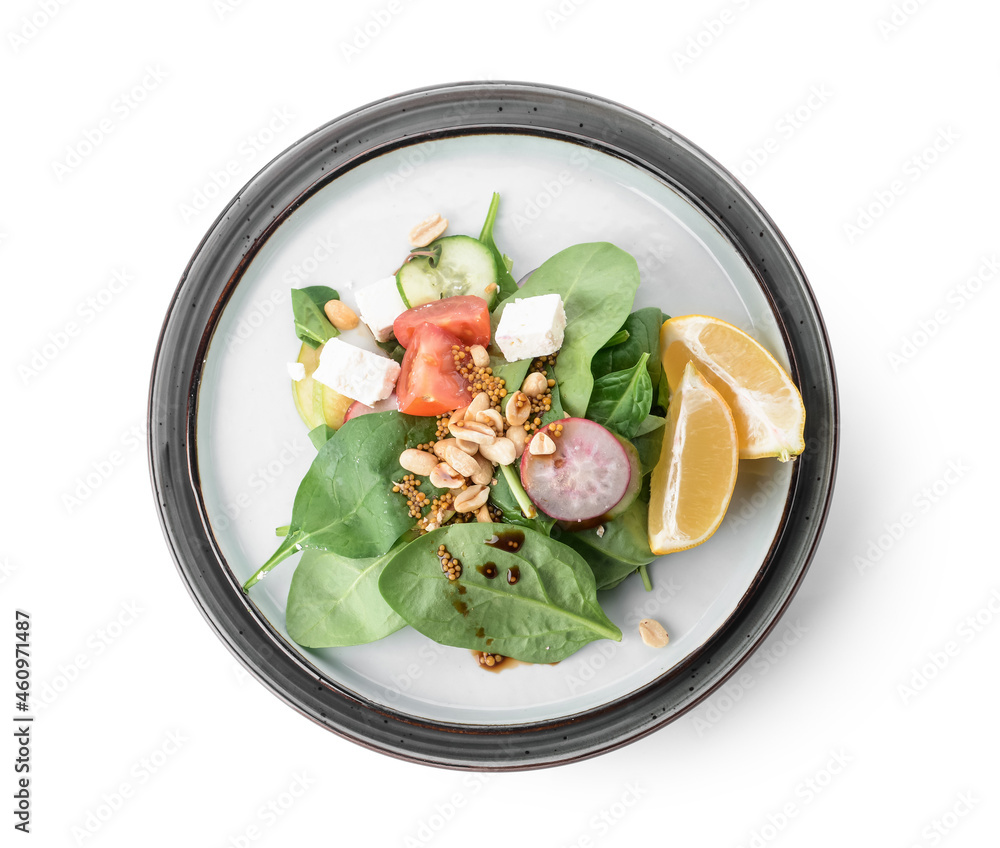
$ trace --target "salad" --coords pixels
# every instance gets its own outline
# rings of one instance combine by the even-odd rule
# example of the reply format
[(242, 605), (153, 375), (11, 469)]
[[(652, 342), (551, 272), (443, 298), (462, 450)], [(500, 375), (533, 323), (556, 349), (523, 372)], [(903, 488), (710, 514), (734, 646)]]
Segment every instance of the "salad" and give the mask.
[[(407, 625), (439, 643), (472, 650), (483, 665), (493, 667), (507, 658), (533, 663), (556, 663), (596, 639), (622, 640), (622, 632), (601, 609), (600, 594), (631, 578), (652, 587), (647, 568), (658, 556), (701, 544), (719, 526), (735, 484), (738, 459), (768, 456), (788, 460), (804, 449), (802, 400), (789, 377), (759, 343), (726, 322), (703, 316), (669, 317), (655, 306), (632, 310), (640, 273), (634, 257), (609, 242), (579, 244), (558, 252), (519, 283), (492, 236), (500, 201), (494, 193), (480, 236), (446, 235), (448, 221), (436, 215), (420, 223), (410, 234), (411, 250), (395, 273), (357, 293), (360, 318), (330, 287), (316, 286), (291, 291), (295, 328), (303, 349), (289, 369), (296, 404), (318, 452), (300, 485), (279, 548), (243, 586), (246, 592), (288, 556), (304, 551), (292, 579), (286, 606), (286, 632), (304, 648), (338, 647), (376, 641)], [(376, 354), (337, 337), (364, 324), (382, 350)], [(639, 632), (649, 645), (666, 645), (668, 635), (657, 622), (643, 621)]]

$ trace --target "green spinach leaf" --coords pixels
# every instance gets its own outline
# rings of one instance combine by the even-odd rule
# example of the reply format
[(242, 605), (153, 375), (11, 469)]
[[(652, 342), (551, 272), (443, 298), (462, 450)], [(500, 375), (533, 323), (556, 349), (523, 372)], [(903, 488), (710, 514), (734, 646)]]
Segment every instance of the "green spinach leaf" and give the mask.
[(326, 302), (333, 299), (339, 299), (338, 293), (331, 288), (324, 286), (313, 286), (304, 288), (291, 290), (291, 297), (296, 334), (301, 341), (315, 349), (330, 339), (340, 335), (339, 330), (332, 325), (326, 316), (324, 308)]
[(309, 648), (337, 647), (362, 644), (378, 640), (405, 626), (403, 619), (388, 606), (378, 591), (378, 580), (386, 563), (395, 553), (395, 549), (384, 556), (354, 559), (334, 553), (311, 550), (306, 551), (294, 572), (286, 604), (286, 628), (289, 636), (300, 645)]
[(489, 248), (493, 255), (496, 264), (498, 288), (497, 299), (502, 299), (518, 292), (517, 282), (511, 274), (512, 260), (501, 252), (495, 243), (493, 231), (499, 207), (500, 197), (499, 193), (494, 193), (491, 202), (488, 213), (478, 240)]
[(656, 560), (648, 545), (648, 503), (638, 498), (623, 514), (604, 524), (603, 535), (598, 535), (597, 528), (580, 531), (554, 531), (554, 536), (581, 554), (594, 572), (597, 589), (603, 590), (614, 586), (641, 566)]
[(662, 447), (664, 418), (654, 415), (649, 415), (640, 426), (632, 441), (639, 454), (641, 473), (646, 476), (656, 466)]
[[(415, 629), (441, 644), (501, 654), (528, 662), (557, 662), (592, 641), (605, 638), (620, 641), (622, 632), (607, 618), (597, 601), (593, 574), (583, 559), (570, 548), (530, 529), (509, 529), (505, 532), (523, 534), (523, 542), (514, 551), (489, 544), (499, 525), (472, 523), (448, 526), (432, 532), (410, 543), (389, 560), (379, 581), (379, 589), (390, 606)], [(462, 575), (452, 582), (443, 572), (437, 553), (442, 543), (450, 555), (462, 563)], [(516, 583), (509, 582), (508, 573), (517, 574)]]
[(391, 481), (405, 474), (397, 461), (412, 437), (411, 431), (419, 431), (422, 436), (429, 430), (427, 420), (390, 411), (359, 416), (348, 421), (321, 448), (299, 486), (294, 502), (288, 534), (275, 553), (244, 585), (245, 592), (279, 563), (297, 551), (307, 548), (331, 551), (349, 558), (381, 556), (392, 544), (413, 522), (399, 496), (391, 491)]
[(595, 381), (586, 417), (627, 439), (633, 438), (644, 420), (649, 416), (653, 397), (653, 388), (646, 365), (649, 354), (644, 352), (631, 368), (606, 374)]
[(649, 355), (646, 364), (652, 385), (657, 387), (662, 369), (659, 348), (660, 331), (665, 318), (661, 310), (655, 307), (646, 307), (634, 311), (627, 317), (621, 331), (627, 333), (627, 337), (621, 344), (614, 346), (607, 345), (595, 354), (592, 363), (592, 369), (595, 379), (613, 372), (632, 368), (644, 353)]
[[(601, 352), (615, 346), (619, 345), (627, 341), (630, 336), (629, 331), (623, 328), (614, 334), (602, 348)], [(595, 360), (597, 358), (595, 354)]]
[[(505, 307), (515, 297), (526, 298), (555, 292), (561, 296), (567, 319), (564, 341), (557, 358), (555, 370), (564, 408), (570, 416), (581, 417), (585, 414), (593, 385), (591, 361), (595, 353), (611, 339), (629, 315), (639, 282), (638, 266), (632, 256), (610, 243), (598, 242), (569, 247), (544, 262), (517, 293), (506, 298), (493, 313), (494, 332)], [(529, 365), (511, 363), (500, 371), (508, 386), (519, 385)]]
[(336, 430), (323, 423), (309, 431), (308, 435), (314, 447), (318, 450), (335, 434)]

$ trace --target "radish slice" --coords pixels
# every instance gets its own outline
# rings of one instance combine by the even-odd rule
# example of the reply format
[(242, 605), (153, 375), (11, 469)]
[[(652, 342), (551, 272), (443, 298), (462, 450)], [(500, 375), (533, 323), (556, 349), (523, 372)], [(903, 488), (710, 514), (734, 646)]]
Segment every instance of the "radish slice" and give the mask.
[(355, 401), (347, 410), (344, 416), (345, 423), (352, 418), (363, 415), (397, 409), (397, 402), (395, 393), (391, 393), (387, 398), (376, 402), (374, 406), (365, 405), (359, 401)]
[[(547, 434), (557, 444), (555, 453), (548, 455), (532, 455), (529, 440), (521, 459), (520, 473), (522, 484), (533, 503), (549, 516), (564, 521), (585, 522), (604, 515), (618, 503), (628, 491), (632, 473), (629, 457), (616, 436), (597, 423), (581, 418), (566, 418), (542, 428), (538, 432)], [(553, 436), (552, 428), (554, 424), (562, 424), (562, 435)]]

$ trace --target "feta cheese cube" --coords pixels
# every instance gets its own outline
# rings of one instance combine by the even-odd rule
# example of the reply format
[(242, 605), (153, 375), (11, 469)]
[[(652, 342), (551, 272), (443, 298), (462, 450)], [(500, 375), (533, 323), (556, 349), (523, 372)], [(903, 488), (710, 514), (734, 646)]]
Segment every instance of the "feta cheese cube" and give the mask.
[(504, 308), (494, 339), (508, 362), (552, 354), (559, 350), (563, 343), (566, 318), (560, 294), (555, 293), (526, 298), (518, 298)]
[(289, 362), (287, 365), (287, 370), (290, 377), (293, 381), (298, 382), (305, 378), (305, 365), (300, 362)]
[(319, 365), (313, 373), (314, 379), (345, 396), (370, 406), (392, 394), (401, 367), (392, 359), (351, 345), (335, 337), (326, 342), (321, 352)]
[(370, 329), (377, 340), (383, 342), (391, 338), (394, 319), (408, 309), (399, 294), (395, 277), (391, 276), (378, 281), (359, 290), (355, 296), (361, 319)]

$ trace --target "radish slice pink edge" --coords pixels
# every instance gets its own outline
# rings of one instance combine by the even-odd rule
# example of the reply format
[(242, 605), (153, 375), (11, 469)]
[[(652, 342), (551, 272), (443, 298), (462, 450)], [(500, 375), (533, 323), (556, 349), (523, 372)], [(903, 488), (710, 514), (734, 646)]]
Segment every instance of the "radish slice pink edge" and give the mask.
[[(632, 473), (628, 456), (618, 439), (609, 431), (595, 422), (580, 418), (566, 418), (542, 428), (537, 432), (548, 434), (557, 447), (555, 453), (548, 455), (531, 455), (529, 441), (522, 456), (520, 468), (521, 482), (533, 503), (547, 515), (562, 521), (587, 521), (604, 515), (620, 501), (628, 489)], [(552, 424), (562, 424), (562, 434), (553, 437)]]

